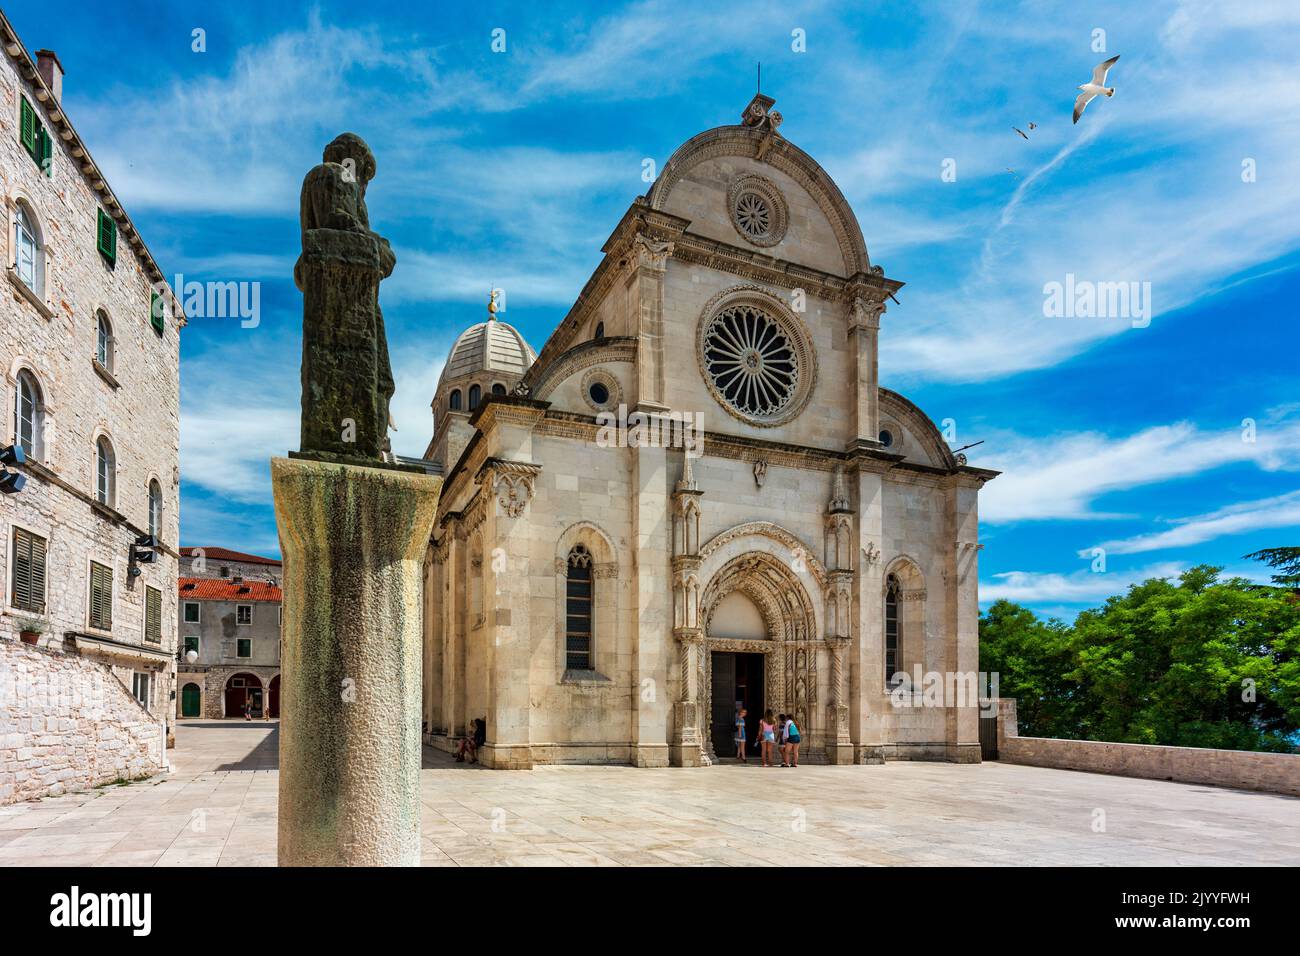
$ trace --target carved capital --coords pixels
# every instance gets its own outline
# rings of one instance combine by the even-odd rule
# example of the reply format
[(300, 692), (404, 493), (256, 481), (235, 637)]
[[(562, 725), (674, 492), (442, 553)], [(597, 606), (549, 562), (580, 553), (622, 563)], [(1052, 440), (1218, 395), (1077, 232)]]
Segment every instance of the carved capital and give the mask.
[(848, 329), (850, 333), (862, 331), (874, 334), (879, 330), (881, 317), (886, 310), (885, 301), (855, 297), (851, 306)]
[(674, 250), (674, 243), (670, 241), (658, 241), (651, 239), (644, 234), (638, 233), (633, 239), (630, 251), (630, 261), (636, 268), (646, 268), (661, 272), (665, 270), (667, 261), (672, 255)]
[(495, 458), (489, 458), (480, 469), (476, 477), (477, 482), (496, 498), (503, 514), (513, 519), (523, 515), (534, 494), (536, 476), (540, 473), (541, 465)]

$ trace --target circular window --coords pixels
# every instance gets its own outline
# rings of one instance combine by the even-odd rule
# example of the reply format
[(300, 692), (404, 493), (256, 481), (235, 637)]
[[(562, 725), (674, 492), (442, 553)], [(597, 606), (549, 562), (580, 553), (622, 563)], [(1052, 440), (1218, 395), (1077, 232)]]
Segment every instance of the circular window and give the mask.
[(881, 430), (879, 434), (879, 440), (882, 446), (886, 448), (891, 447), (893, 443), (893, 437), (890, 431), (886, 430)]
[(604, 411), (617, 404), (622, 400), (620, 387), (613, 375), (603, 368), (592, 368), (583, 376), (579, 393), (586, 403), (595, 411)]
[(728, 196), (731, 220), (738, 232), (752, 245), (769, 246), (779, 243), (784, 237), (788, 220), (788, 213), (784, 198), (774, 183), (764, 177), (755, 175), (746, 175), (738, 178), (730, 185)]
[(700, 328), (699, 353), (703, 374), (715, 398), (735, 416), (757, 425), (777, 425), (794, 417), (808, 398), (816, 367), (805, 330), (777, 302), (768, 302), (766, 296), (726, 293), (705, 312)]
[(588, 391), (589, 396), (595, 404), (603, 406), (609, 401), (609, 390), (603, 382), (597, 381), (591, 384)]

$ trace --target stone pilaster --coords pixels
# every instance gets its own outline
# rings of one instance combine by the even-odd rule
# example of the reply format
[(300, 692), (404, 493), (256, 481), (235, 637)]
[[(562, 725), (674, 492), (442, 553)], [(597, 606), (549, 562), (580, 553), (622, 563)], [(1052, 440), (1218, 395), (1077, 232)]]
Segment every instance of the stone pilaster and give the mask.
[(858, 509), (855, 542), (859, 572), (854, 577), (855, 630), (849, 649), (850, 712), (849, 716), (851, 736), (857, 748), (857, 761), (863, 763), (882, 763), (885, 743), (883, 715), (888, 704), (883, 677), (883, 599), (884, 579), (881, 553), (884, 525), (884, 497), (882, 477), (887, 465), (860, 458), (855, 471)]
[(280, 779), (278, 819), (278, 852), (280, 866), (418, 865), (420, 861), (420, 683), (422, 622), (421, 567), (434, 517), (442, 479), (421, 474), (278, 457), (271, 462), (275, 511), (284, 558), (283, 651), (281, 672)]
[(630, 449), (633, 465), (632, 534), (637, 560), (634, 565), (634, 624), (639, 635), (633, 646), (632, 668), (633, 719), (632, 723), (633, 765), (647, 767), (667, 766), (669, 761), (669, 737), (674, 707), (670, 687), (675, 682), (678, 657), (673, 638), (673, 588), (669, 523), (663, 519), (671, 513), (667, 448), (641, 446)]
[(854, 354), (856, 373), (853, 384), (855, 436), (849, 447), (879, 447), (878, 382), (878, 338), (881, 316), (885, 310), (883, 299), (856, 297), (851, 303), (848, 330), (849, 345)]
[(636, 366), (636, 408), (648, 411), (665, 409), (664, 340), (664, 281), (668, 260), (673, 252), (673, 243), (656, 241), (642, 234), (633, 237), (629, 254), (628, 292), (636, 315), (638, 344)]
[[(957, 685), (977, 686), (977, 679), (968, 676), (979, 672), (978, 599), (978, 534), (977, 498), (982, 479), (957, 474), (950, 481), (946, 496), (946, 515), (951, 549), (945, 559), (945, 578), (947, 614), (945, 652), (947, 668), (958, 675)], [(949, 701), (945, 716), (947, 758), (956, 762), (980, 762), (978, 695), (966, 695), (969, 699)]]

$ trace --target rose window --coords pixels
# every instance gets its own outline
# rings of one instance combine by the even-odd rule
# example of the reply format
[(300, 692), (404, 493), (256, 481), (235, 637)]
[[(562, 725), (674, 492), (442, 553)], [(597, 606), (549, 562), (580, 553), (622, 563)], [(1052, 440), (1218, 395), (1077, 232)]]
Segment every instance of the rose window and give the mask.
[(759, 194), (752, 192), (746, 192), (739, 197), (736, 203), (735, 213), (736, 221), (742, 231), (752, 239), (764, 239), (770, 235), (772, 215), (768, 202)]
[(706, 371), (717, 393), (734, 409), (744, 415), (760, 418), (777, 415), (791, 403), (799, 388), (799, 363), (795, 348), (787, 332), (777, 320), (754, 305), (738, 304), (722, 310), (709, 322), (703, 337), (703, 356)]

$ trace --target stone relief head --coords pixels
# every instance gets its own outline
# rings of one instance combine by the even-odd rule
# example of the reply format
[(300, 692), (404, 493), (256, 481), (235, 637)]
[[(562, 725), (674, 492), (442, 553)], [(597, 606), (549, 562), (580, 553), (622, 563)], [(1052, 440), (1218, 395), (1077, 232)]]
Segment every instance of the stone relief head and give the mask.
[(376, 174), (377, 164), (373, 153), (361, 137), (354, 133), (346, 132), (339, 135), (326, 146), (323, 152), (323, 162), (335, 163), (353, 170), (361, 184), (368, 183)]

